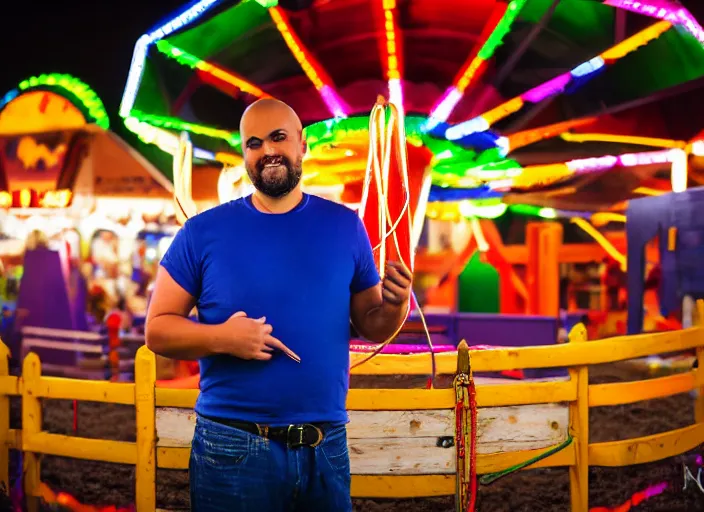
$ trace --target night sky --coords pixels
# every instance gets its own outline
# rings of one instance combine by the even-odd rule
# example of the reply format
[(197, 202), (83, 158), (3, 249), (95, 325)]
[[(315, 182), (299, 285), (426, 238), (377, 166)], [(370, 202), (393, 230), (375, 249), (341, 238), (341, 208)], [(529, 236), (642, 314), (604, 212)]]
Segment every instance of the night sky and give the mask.
[(186, 4), (187, 0), (75, 0), (60, 2), (45, 0), (17, 0), (4, 9), (0, 31), (0, 47), (3, 51), (0, 60), (0, 97), (12, 89), (23, 79), (44, 73), (56, 72), (70, 74), (80, 79), (93, 88), (105, 104), (113, 127), (119, 124), (117, 112), (124, 88), (135, 43), (141, 35)]

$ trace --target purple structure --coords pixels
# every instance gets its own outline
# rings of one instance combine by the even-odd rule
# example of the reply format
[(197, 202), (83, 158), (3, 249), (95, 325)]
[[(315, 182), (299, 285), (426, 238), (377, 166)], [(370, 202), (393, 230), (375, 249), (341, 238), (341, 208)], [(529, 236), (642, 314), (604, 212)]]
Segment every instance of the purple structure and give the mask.
[(43, 327), (57, 329), (77, 330), (75, 316), (69, 300), (68, 288), (62, 272), (59, 253), (45, 248), (41, 248), (33, 250), (26, 251), (24, 258), (24, 270), (20, 285), (16, 308), (16, 312), (22, 312), (23, 318), (21, 323), (25, 326)]
[(42, 361), (43, 370), (49, 375), (80, 376), (91, 378), (105, 378), (104, 370), (100, 369), (100, 361), (104, 359), (108, 338), (97, 333), (89, 332), (85, 313), (87, 292), (84, 279), (76, 269), (71, 270), (68, 284), (64, 278), (59, 253), (43, 247), (25, 252), (24, 261), (24, 270), (17, 301), (15, 331), (21, 332), (21, 347), (10, 347), (14, 356), (24, 358), (29, 351), (36, 353)]
[[(555, 317), (527, 315), (511, 315), (484, 313), (455, 313), (453, 314), (426, 314), (425, 319), (431, 334), (431, 340), (437, 352), (444, 351), (447, 346), (456, 347), (461, 340), (465, 340), (470, 346), (513, 347), (548, 345), (556, 344), (558, 335), (559, 319)], [(385, 353), (416, 353), (429, 351), (425, 332), (407, 332), (401, 334), (388, 349)], [(567, 370), (562, 368), (524, 370), (525, 378), (543, 378), (567, 376)], [(420, 322), (420, 317), (413, 314), (409, 317), (409, 322)], [(501, 374), (479, 374), (485, 376), (500, 377)], [(426, 347), (422, 351), (419, 347)]]
[[(642, 331), (644, 314), (643, 307), (645, 256), (645, 245), (657, 235), (659, 238), (659, 248), (662, 279), (660, 283), (659, 296), (661, 312), (664, 316), (680, 307), (685, 295), (689, 295), (694, 299), (704, 298), (704, 222), (702, 211), (704, 203), (704, 186), (682, 192), (631, 200), (628, 205), (626, 229), (628, 252), (628, 334), (637, 334)], [(674, 247), (670, 250), (670, 232), (674, 235)]]

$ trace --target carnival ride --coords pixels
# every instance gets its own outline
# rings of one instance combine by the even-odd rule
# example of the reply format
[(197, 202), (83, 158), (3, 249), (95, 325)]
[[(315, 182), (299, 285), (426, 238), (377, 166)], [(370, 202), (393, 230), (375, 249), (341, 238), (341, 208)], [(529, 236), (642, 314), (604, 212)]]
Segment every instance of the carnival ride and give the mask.
[[(370, 113), (379, 93), (397, 108), (406, 138), (405, 198), (412, 213), (410, 244), (418, 294), (426, 311), (441, 310), (450, 315), (497, 313), (554, 317), (555, 335), (532, 343), (554, 343), (567, 307), (560, 308), (560, 265), (613, 259), (625, 270), (625, 207), (630, 199), (682, 190), (702, 183), (700, 125), (692, 118), (673, 121), (673, 96), (697, 110), (703, 106), (697, 91), (704, 78), (702, 30), (690, 12), (674, 3), (654, 8), (646, 3), (527, 0), (477, 2), (470, 15), (457, 16), (459, 4), (426, 2), (300, 2), (203, 0), (188, 6), (169, 23), (156, 27), (138, 40), (119, 112), (129, 130), (174, 156), (174, 180), (180, 221), (204, 208), (191, 198), (202, 170), (223, 167), (210, 199), (225, 201), (252, 191), (242, 164), (238, 126), (240, 112), (256, 98), (273, 97), (289, 103), (301, 116), (309, 150), (304, 160), (303, 188), (364, 211), (359, 204), (398, 190), (383, 183), (368, 196), (365, 186), (374, 175), (372, 152), (384, 136)], [(436, 232), (450, 224), (463, 231), (457, 252), (438, 245)], [(563, 240), (575, 239), (575, 229), (596, 240), (597, 251), (573, 243), (572, 258), (564, 257)], [(371, 237), (384, 236), (382, 224), (372, 220), (383, 206), (364, 219)], [(525, 230), (525, 256), (519, 261), (514, 233)], [(678, 325), (650, 315), (648, 327), (663, 329)], [(538, 220), (539, 226), (523, 228), (526, 218)], [(625, 330), (624, 312), (613, 331)], [(408, 322), (420, 322), (415, 308)], [(498, 314), (495, 329), (503, 328)], [(487, 343), (470, 337), (471, 344)], [(597, 293), (605, 296), (603, 282)]]

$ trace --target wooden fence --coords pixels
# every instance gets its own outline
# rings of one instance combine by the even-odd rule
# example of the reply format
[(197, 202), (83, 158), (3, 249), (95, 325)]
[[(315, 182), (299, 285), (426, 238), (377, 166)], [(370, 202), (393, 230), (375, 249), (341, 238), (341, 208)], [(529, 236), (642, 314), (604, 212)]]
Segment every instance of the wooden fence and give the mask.
[[(587, 342), (585, 326), (579, 324), (570, 332), (570, 342), (562, 345), (500, 349), (471, 352), (471, 364), (473, 372), (492, 372), (515, 369), (569, 367), (569, 380), (477, 385), (478, 428), (477, 449), (477, 474), (494, 473), (521, 463), (572, 437), (573, 443), (529, 467), (569, 467), (572, 511), (588, 511), (588, 466), (624, 466), (650, 462), (681, 454), (704, 442), (704, 327), (695, 327), (681, 331), (620, 337)], [(36, 509), (40, 483), (39, 454), (136, 465), (136, 504), (139, 511), (151, 512), (156, 509), (156, 468), (187, 469), (190, 442), (195, 422), (194, 405), (199, 391), (157, 388), (155, 384), (155, 355), (143, 346), (135, 358), (135, 383), (101, 382), (42, 376), (40, 359), (32, 352), (25, 357), (21, 377), (8, 376), (6, 346), (0, 344), (0, 481), (8, 482), (8, 449), (21, 449), (24, 453), (24, 485), (31, 511)], [(423, 497), (455, 494), (456, 471), (454, 442), (455, 398), (454, 389), (353, 389), (349, 391), (348, 404), (351, 420), (348, 431), (352, 473), (352, 494), (356, 497)], [(589, 444), (589, 408), (630, 403), (692, 391), (700, 390), (695, 406), (695, 418), (691, 426), (655, 435), (615, 442)], [(136, 443), (93, 439), (48, 433), (41, 430), (41, 398), (93, 401), (132, 405), (136, 407)], [(588, 366), (695, 348), (700, 369), (643, 381), (588, 385)], [(428, 375), (428, 354), (408, 355), (380, 355), (353, 370), (354, 375)], [(9, 429), (9, 395), (22, 397), (22, 430)], [(437, 354), (438, 374), (453, 375), (457, 369), (456, 353)], [(353, 363), (366, 354), (352, 354)]]

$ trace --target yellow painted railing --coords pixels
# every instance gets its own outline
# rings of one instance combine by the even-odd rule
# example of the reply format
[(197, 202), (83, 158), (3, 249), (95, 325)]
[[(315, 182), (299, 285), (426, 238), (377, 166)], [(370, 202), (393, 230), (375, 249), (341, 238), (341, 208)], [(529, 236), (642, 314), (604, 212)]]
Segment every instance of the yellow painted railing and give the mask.
[[(585, 328), (580, 324), (571, 331), (569, 343), (555, 346), (500, 349), (471, 352), (471, 365), (474, 372), (532, 368), (569, 367), (570, 380), (565, 381), (477, 386), (477, 407), (557, 403), (569, 403), (569, 432), (574, 441), (562, 450), (529, 467), (569, 467), (572, 511), (588, 510), (588, 466), (624, 466), (656, 461), (686, 452), (704, 441), (704, 326), (680, 331), (614, 338), (587, 342)], [(8, 376), (8, 348), (0, 342), (0, 482), (8, 483), (8, 449), (21, 449), (24, 453), (24, 485), (30, 510), (37, 510), (40, 481), (39, 454), (136, 465), (136, 503), (139, 511), (153, 511), (156, 507), (156, 468), (188, 469), (189, 448), (156, 447), (156, 407), (193, 408), (199, 391), (157, 388), (155, 357), (145, 346), (140, 349), (135, 360), (135, 383), (117, 383), (68, 379), (42, 376), (40, 358), (31, 352), (24, 360), (21, 377)], [(667, 396), (699, 389), (695, 405), (695, 422), (689, 427), (655, 435), (621, 441), (588, 444), (589, 407), (618, 405)], [(136, 442), (109, 441), (48, 433), (41, 430), (41, 398), (80, 400), (134, 405), (136, 409)], [(635, 382), (588, 385), (588, 366), (690, 349), (696, 350), (700, 368), (670, 376)], [(455, 405), (454, 389), (350, 389), (347, 409), (358, 411), (423, 410), (452, 410)], [(352, 496), (395, 498), (450, 495), (455, 494), (455, 474), (394, 476), (378, 475), (353, 475)], [(428, 374), (428, 355), (381, 355), (354, 369), (352, 373), (368, 375)], [(525, 450), (517, 452), (477, 455), (477, 473), (482, 474), (500, 471), (532, 458), (544, 450)], [(9, 428), (9, 396), (22, 396), (22, 429), (13, 431)], [(456, 372), (457, 355), (448, 353), (438, 355), (439, 373), (452, 375)]]

